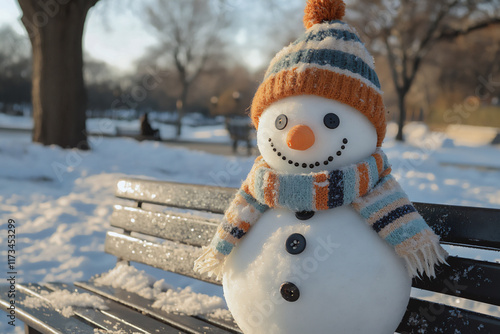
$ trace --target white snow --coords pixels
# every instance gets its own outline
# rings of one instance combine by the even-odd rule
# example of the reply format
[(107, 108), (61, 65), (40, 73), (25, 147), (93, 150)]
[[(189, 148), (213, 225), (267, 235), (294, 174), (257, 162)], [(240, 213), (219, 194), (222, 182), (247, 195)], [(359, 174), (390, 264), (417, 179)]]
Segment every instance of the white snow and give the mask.
[(53, 292), (43, 291), (40, 294), (41, 298), (34, 296), (27, 297), (21, 304), (27, 307), (36, 308), (44, 306), (51, 307), (57, 309), (63, 316), (68, 317), (72, 316), (74, 313), (74, 307), (94, 308), (104, 310), (108, 309), (103, 300), (97, 296), (87, 293), (82, 293), (72, 292), (65, 290), (62, 290)]
[(191, 287), (187, 287), (183, 289), (169, 290), (157, 296), (155, 302), (152, 306), (168, 312), (183, 313), (181, 314), (193, 315), (208, 314), (219, 311), (225, 307), (225, 302), (221, 297), (215, 296), (210, 296), (203, 294), (193, 292)]
[(10, 129), (24, 129), (29, 130), (33, 128), (33, 119), (29, 117), (25, 117), (8, 115), (3, 113), (0, 113), (0, 127)]
[[(223, 143), (230, 143), (230, 137), (221, 120), (216, 120), (217, 124), (211, 125), (199, 125), (199, 118), (197, 113), (193, 115), (186, 115), (183, 120), (183, 125), (181, 136), (177, 139), (185, 141)], [(88, 118), (86, 124), (87, 132), (91, 134), (111, 135), (115, 135), (119, 132), (134, 135), (140, 134), (140, 119), (131, 120), (100, 118)], [(7, 129), (12, 129), (29, 130), (33, 129), (33, 121), (32, 117), (14, 116), (0, 113), (0, 128)], [(175, 139), (176, 135), (176, 126), (153, 120), (150, 122), (153, 128), (159, 129), (161, 138), (164, 139)], [(155, 116), (155, 119), (162, 119), (161, 114)]]
[[(103, 245), (113, 205), (126, 202), (114, 198), (114, 188), (118, 179), (125, 176), (232, 187), (238, 187), (252, 166), (253, 158), (227, 157), (169, 147), (157, 142), (137, 142), (131, 139), (91, 137), (92, 151), (63, 150), (53, 146), (46, 147), (30, 142), (30, 133), (4, 132), (0, 131), (0, 210), (3, 222), (10, 218), (16, 220), (18, 282), (64, 281), (87, 280), (114, 267), (117, 258), (103, 253)], [(486, 145), (476, 146), (471, 150), (462, 146), (446, 135), (422, 130), (417, 136), (416, 129), (406, 134), (412, 137), (405, 145), (391, 139), (395, 135), (391, 124), (388, 138), (383, 146), (393, 166), (394, 174), (413, 201), (500, 208), (500, 147)], [(175, 288), (191, 287), (194, 292), (203, 292), (222, 297), (222, 289), (150, 268), (140, 267), (158, 279), (163, 278)], [(466, 249), (461, 251), (460, 255), (500, 262), (500, 254), (480, 253)], [(0, 320), (0, 333), (13, 333), (13, 329)], [(2, 229), (0, 245), (6, 245), (6, 232)], [(0, 246), (0, 258), (6, 258), (6, 248)], [(217, 130), (224, 131), (223, 124)], [(453, 144), (443, 146), (446, 141)]]
[(96, 285), (110, 286), (123, 289), (127, 291), (135, 293), (147, 299), (153, 299), (162, 292), (172, 288), (170, 284), (165, 283), (163, 279), (156, 281), (156, 279), (150, 275), (146, 274), (144, 271), (140, 271), (134, 267), (122, 264), (118, 264), (116, 267), (105, 273), (97, 277), (95, 280)]
[(179, 288), (175, 289), (165, 283), (163, 279), (157, 281), (151, 276), (131, 266), (120, 264), (108, 272), (101, 275), (95, 279), (96, 284), (101, 285), (106, 285), (132, 292), (148, 299), (155, 300), (152, 306), (165, 311), (192, 315), (207, 314), (214, 313), (221, 317), (227, 315), (224, 311), (225, 303), (221, 297), (215, 296), (210, 296), (205, 294), (193, 292), (192, 288), (188, 286), (183, 289)]

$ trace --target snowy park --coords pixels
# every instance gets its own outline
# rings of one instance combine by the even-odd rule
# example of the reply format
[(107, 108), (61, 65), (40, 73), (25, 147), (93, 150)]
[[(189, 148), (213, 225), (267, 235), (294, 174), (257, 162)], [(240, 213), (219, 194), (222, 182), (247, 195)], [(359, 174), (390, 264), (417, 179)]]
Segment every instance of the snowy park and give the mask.
[[(117, 180), (122, 177), (132, 177), (238, 188), (248, 173), (255, 157), (228, 157), (179, 148), (168, 147), (161, 143), (148, 141), (140, 142), (127, 138), (91, 137), (93, 151), (64, 150), (54, 146), (45, 146), (31, 143), (28, 133), (12, 139), (0, 133), (0, 152), (2, 156), (0, 203), (2, 215), (15, 220), (18, 225), (18, 275), (20, 282), (83, 281), (113, 269), (116, 263), (116, 258), (103, 252), (104, 240), (113, 206), (118, 203), (113, 194)], [(429, 131), (424, 124), (413, 123), (406, 126), (407, 144), (394, 141), (395, 125), (389, 123), (389, 134), (383, 145), (392, 164), (394, 174), (412, 201), (493, 208), (500, 208), (500, 147), (485, 144), (477, 146), (477, 140), (467, 146), (462, 136), (459, 144), (445, 134)], [(188, 304), (183, 311), (212, 312), (225, 307), (221, 288), (139, 265), (138, 269), (146, 272), (112, 272), (114, 282), (144, 293), (154, 294), (153, 282), (163, 279), (179, 290), (179, 294), (202, 293), (220, 298), (198, 297), (202, 306), (194, 310)], [(472, 252), (464, 248), (452, 247), (448, 250), (451, 254), (500, 262), (499, 253), (483, 252)], [(10, 329), (2, 323), (1, 333), (10, 333)], [(212, 132), (224, 131), (222, 126)], [(214, 133), (214, 141), (220, 141)], [(493, 314), (500, 315), (498, 308)], [(209, 131), (202, 128), (200, 132)]]
[(500, 328), (500, 0), (387, 1), (341, 0), (134, 0), (6, 0), (0, 12), (0, 253), (0, 334), (128, 334), (147, 333), (198, 334), (498, 334)]

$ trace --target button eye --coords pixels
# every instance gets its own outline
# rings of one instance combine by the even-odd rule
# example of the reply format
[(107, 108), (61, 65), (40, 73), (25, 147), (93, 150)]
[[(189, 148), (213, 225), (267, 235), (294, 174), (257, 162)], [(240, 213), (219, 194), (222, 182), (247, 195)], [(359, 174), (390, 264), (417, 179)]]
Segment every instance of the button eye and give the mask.
[(275, 125), (278, 130), (281, 130), (285, 128), (287, 124), (288, 120), (286, 116), (287, 115), (281, 114), (276, 118)]
[(337, 128), (340, 124), (340, 120), (338, 116), (334, 113), (329, 113), (324, 116), (324, 122), (325, 126), (329, 128), (329, 129), (333, 129)]

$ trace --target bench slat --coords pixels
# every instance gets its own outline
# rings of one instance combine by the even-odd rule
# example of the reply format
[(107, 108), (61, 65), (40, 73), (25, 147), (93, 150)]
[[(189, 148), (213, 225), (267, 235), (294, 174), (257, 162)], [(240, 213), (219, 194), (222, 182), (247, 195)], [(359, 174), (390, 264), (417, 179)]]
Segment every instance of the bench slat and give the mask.
[(416, 208), (430, 226), (441, 236), (441, 240), (446, 243), (462, 245), (473, 246), (480, 248), (495, 250), (500, 250), (500, 210), (495, 209), (445, 205), (422, 203), (414, 202)]
[[(418, 288), (447, 294), (496, 305), (500, 305), (500, 291), (494, 283), (500, 281), (500, 265), (488, 262), (456, 257), (450, 257), (449, 262), (450, 266), (440, 266), (437, 270), (437, 278), (431, 280), (427, 278), (421, 279), (414, 279), (413, 286)], [(112, 225), (126, 230), (138, 232), (171, 240), (178, 241), (196, 246), (202, 246), (208, 244), (216, 230), (218, 223), (214, 220), (208, 220), (202, 217), (172, 213), (167, 214), (150, 212), (137, 208), (130, 208), (117, 206), (112, 217)]]
[(207, 211), (217, 213), (223, 213), (234, 196), (236, 190), (233, 188), (224, 188), (212, 186), (187, 184), (130, 179), (121, 179), (117, 184), (115, 195), (120, 198), (135, 200), (135, 201), (169, 206), (173, 207)]
[(500, 319), (486, 315), (445, 305), (412, 298), (411, 298), (405, 314), (402, 321), (398, 327), (397, 332), (402, 334), (425, 333), (427, 334), (434, 333), (500, 333)]
[[(146, 211), (139, 208), (125, 207), (116, 205), (111, 220), (112, 226), (118, 227), (129, 230), (197, 246), (203, 246), (209, 243), (217, 228), (219, 221), (215, 219), (208, 219), (200, 216), (170, 212), (162, 213)], [(500, 239), (500, 225), (495, 233), (486, 229), (489, 240), (469, 238), (465, 241), (464, 233), (466, 233), (458, 223), (454, 225), (459, 227), (446, 227), (442, 224), (453, 225), (458, 217), (452, 215), (452, 220), (447, 221), (446, 207), (438, 205), (422, 203), (414, 203), (425, 217), (431, 227), (440, 234), (443, 243), (458, 245), (475, 245), (479, 248), (496, 249), (496, 245)], [(463, 208), (459, 210), (462, 216), (473, 216), (476, 208)], [(500, 210), (493, 210), (490, 220), (497, 216), (500, 220)], [(470, 225), (477, 224), (479, 231), (482, 227), (481, 223), (471, 221)], [(472, 236), (476, 238), (480, 236), (481, 230)], [(457, 212), (456, 207), (449, 210)], [(491, 221), (489, 225), (494, 225)]]
[(75, 285), (97, 294), (128, 306), (141, 312), (149, 316), (154, 317), (163, 321), (195, 333), (212, 333), (216, 334), (241, 333), (236, 327), (234, 323), (225, 322), (225, 328), (222, 329), (210, 324), (195, 317), (191, 317), (186, 315), (168, 313), (159, 309), (151, 307), (154, 301), (140, 296), (136, 294), (119, 288), (115, 288), (108, 286), (97, 286), (91, 281), (87, 282), (77, 282)]
[(105, 251), (124, 260), (142, 263), (161, 269), (191, 277), (211, 283), (221, 285), (220, 281), (216, 281), (213, 277), (209, 277), (198, 273), (193, 270), (193, 265), (194, 261), (201, 253), (201, 248), (194, 247), (186, 245), (169, 243), (159, 244), (129, 236), (113, 232), (108, 232), (105, 241)]
[[(59, 334), (71, 333), (78, 334), (93, 334), (95, 328), (73, 317), (66, 318), (52, 308), (44, 306), (33, 308), (23, 305), (23, 303), (27, 297), (33, 297), (34, 295), (29, 293), (29, 289), (19, 284), (16, 287), (16, 318), (29, 326), (42, 333)], [(9, 288), (7, 285), (0, 285), (0, 304), (4, 310), (10, 306), (10, 302), (6, 298)]]
[(500, 282), (500, 264), (457, 257), (449, 257), (447, 261), (449, 266), (443, 265), (436, 268), (436, 278), (432, 279), (426, 277), (422, 279), (413, 279), (413, 286), (417, 288), (460, 297), (495, 305), (500, 306), (500, 290), (497, 283)]
[[(100, 311), (90, 308), (74, 307), (75, 313), (86, 321), (106, 330), (113, 332), (122, 330), (126, 333), (133, 333), (139, 331), (146, 333), (155, 333), (178, 334), (180, 330), (154, 319), (150, 318), (123, 305), (103, 297), (105, 304), (109, 309)], [(71, 285), (60, 283), (49, 283), (45, 286), (52, 291), (60, 291), (64, 290), (72, 292), (83, 293), (89, 292)]]
[(185, 214), (173, 213), (161, 213), (146, 211), (139, 208), (125, 207), (116, 204), (111, 219), (111, 225), (129, 231), (137, 232), (152, 236), (180, 242), (190, 245), (200, 247), (208, 244), (213, 236), (219, 223), (217, 220), (213, 220), (198, 216)]
[[(471, 246), (487, 249), (500, 250), (500, 210), (496, 209), (480, 208), (423, 203), (415, 202), (415, 206), (432, 228), (441, 236), (444, 243)], [(229, 205), (237, 190), (233, 188), (227, 188), (189, 184), (185, 184), (161, 181), (148, 181), (133, 179), (123, 179), (118, 182), (116, 196), (137, 201), (188, 209), (209, 211), (222, 214)]]

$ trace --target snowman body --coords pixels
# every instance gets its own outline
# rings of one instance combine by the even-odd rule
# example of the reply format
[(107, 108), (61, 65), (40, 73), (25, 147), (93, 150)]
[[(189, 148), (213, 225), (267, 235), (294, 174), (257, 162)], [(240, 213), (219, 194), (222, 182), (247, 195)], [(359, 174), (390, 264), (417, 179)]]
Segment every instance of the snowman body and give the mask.
[[(411, 280), (404, 266), (403, 260), (396, 255), (393, 249), (380, 238), (351, 206), (316, 212), (312, 217), (305, 219), (287, 209), (273, 209), (266, 212), (245, 238), (228, 257), (223, 278), (224, 292), (227, 303), (241, 329), (247, 334), (272, 333), (357, 333), (384, 334), (393, 333), (404, 313), (409, 299)], [(296, 301), (288, 301), (283, 296), (283, 283), (296, 285), (299, 295)], [(299, 248), (289, 252), (290, 244), (299, 237), (302, 242)]]
[[(245, 334), (301, 334), (305, 333), (364, 334), (393, 334), (403, 316), (410, 296), (411, 281), (403, 261), (350, 205), (325, 210), (297, 213), (285, 208), (271, 208), (265, 212), (227, 257), (223, 273), (223, 285), (225, 298), (234, 318)], [(257, 136), (258, 147), (264, 159), (274, 170), (284, 173), (304, 173), (330, 171), (362, 161), (376, 150), (377, 134), (373, 125), (365, 116), (353, 108), (333, 100), (309, 95), (301, 95), (284, 98), (272, 104), (261, 116)]]

